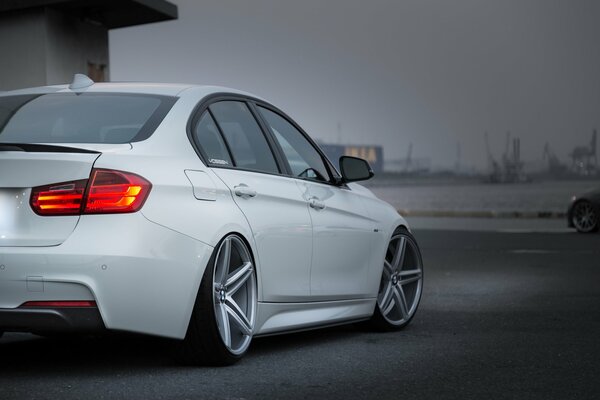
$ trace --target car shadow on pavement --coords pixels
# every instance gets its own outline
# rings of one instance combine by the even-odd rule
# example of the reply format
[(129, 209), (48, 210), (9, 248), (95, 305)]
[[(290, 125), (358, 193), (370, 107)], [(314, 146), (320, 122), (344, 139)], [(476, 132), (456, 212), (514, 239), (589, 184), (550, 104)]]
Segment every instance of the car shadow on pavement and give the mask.
[(0, 370), (3, 375), (13, 375), (23, 372), (30, 374), (38, 372), (42, 372), (46, 375), (55, 373), (60, 374), (74, 368), (92, 370), (100, 372), (114, 373), (121, 368), (140, 367), (157, 367), (173, 365), (173, 361), (169, 353), (171, 342), (156, 338), (142, 336), (118, 334), (94, 337), (80, 336), (42, 337), (31, 335), (6, 333), (0, 341)]
[(282, 352), (296, 350), (300, 347), (313, 347), (317, 345), (326, 345), (332, 342), (342, 342), (368, 331), (368, 329), (361, 324), (349, 324), (324, 328), (302, 331), (278, 335), (259, 337), (254, 339), (249, 351), (250, 356), (258, 354), (267, 354), (273, 352)]
[[(101, 336), (68, 336), (44, 337), (28, 334), (6, 333), (0, 340), (0, 372), (3, 376), (12, 375), (42, 373), (46, 376), (54, 374), (62, 374), (75, 368), (89, 372), (113, 374), (121, 372), (147, 368), (155, 369), (180, 367), (172, 355), (174, 341), (141, 335), (125, 334), (109, 334)], [(255, 338), (245, 359), (267, 356), (276, 353), (283, 354), (303, 348), (350, 340), (367, 331), (359, 325), (346, 325), (310, 331), (306, 331), (283, 335)]]

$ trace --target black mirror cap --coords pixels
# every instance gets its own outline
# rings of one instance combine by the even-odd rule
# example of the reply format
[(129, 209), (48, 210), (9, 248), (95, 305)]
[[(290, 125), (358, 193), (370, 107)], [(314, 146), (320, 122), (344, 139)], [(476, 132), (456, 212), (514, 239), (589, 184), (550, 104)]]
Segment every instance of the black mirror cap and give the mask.
[(342, 177), (344, 183), (351, 182), (367, 180), (373, 177), (374, 173), (368, 162), (365, 160), (357, 157), (347, 156), (341, 156), (339, 160), (340, 170)]

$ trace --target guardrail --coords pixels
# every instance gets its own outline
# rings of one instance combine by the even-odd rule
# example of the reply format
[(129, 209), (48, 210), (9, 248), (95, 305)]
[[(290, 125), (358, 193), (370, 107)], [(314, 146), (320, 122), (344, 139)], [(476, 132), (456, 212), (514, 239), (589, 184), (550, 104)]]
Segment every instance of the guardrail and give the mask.
[(542, 211), (469, 211), (447, 210), (414, 210), (398, 209), (398, 211), (402, 216), (425, 217), (446, 217), (469, 218), (512, 218), (535, 219), (539, 218), (552, 219), (562, 219), (566, 218), (566, 212)]

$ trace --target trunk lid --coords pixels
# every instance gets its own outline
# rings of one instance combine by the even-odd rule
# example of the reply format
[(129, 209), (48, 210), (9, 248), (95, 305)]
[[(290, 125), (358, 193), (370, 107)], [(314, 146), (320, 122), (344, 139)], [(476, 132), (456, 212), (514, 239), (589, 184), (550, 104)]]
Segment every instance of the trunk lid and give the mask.
[(0, 247), (15, 246), (55, 246), (65, 241), (73, 231), (79, 220), (80, 216), (40, 216), (33, 211), (30, 205), (31, 189), (34, 187), (89, 178), (94, 163), (101, 153), (96, 150), (52, 145), (30, 144), (12, 144), (0, 144)]

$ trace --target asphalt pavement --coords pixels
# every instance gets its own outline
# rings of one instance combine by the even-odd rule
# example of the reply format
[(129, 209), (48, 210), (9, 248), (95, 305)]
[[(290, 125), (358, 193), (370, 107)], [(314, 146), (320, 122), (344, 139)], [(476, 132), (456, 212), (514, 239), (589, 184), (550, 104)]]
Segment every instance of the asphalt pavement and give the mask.
[(179, 367), (169, 357), (169, 342), (141, 336), (113, 336), (101, 338), (41, 338), (24, 334), (6, 334), (0, 341), (0, 399), (354, 399), (600, 399), (600, 234), (581, 235), (565, 230), (450, 230), (444, 225), (444, 229), (414, 229), (424, 257), (425, 283), (421, 306), (410, 326), (401, 332), (373, 333), (360, 326), (352, 325), (289, 335), (255, 339), (247, 356), (239, 364), (224, 368)]

